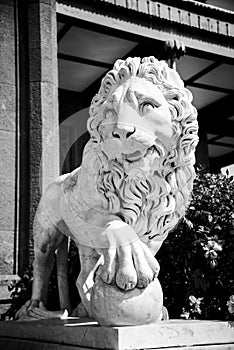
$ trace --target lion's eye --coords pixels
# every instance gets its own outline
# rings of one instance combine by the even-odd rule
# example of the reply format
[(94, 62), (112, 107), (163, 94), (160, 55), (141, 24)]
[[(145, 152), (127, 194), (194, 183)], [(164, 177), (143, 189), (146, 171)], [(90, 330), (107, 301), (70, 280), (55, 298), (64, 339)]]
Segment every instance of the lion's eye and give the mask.
[(141, 104), (140, 107), (141, 114), (144, 115), (150, 112), (154, 109), (158, 107), (153, 103), (151, 102), (145, 102)]

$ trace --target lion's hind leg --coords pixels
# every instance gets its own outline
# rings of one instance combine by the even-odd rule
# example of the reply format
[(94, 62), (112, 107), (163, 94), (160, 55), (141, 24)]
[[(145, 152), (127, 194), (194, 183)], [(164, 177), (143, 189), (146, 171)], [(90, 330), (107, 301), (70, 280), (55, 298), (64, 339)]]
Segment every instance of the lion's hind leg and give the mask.
[(33, 283), (31, 300), (26, 303), (16, 314), (16, 318), (45, 318), (46, 316), (45, 312), (46, 308), (49, 281), (54, 262), (54, 253), (58, 246), (62, 243), (64, 236), (55, 225), (48, 214), (48, 212), (43, 205), (39, 205), (34, 222), (34, 253), (33, 276)]

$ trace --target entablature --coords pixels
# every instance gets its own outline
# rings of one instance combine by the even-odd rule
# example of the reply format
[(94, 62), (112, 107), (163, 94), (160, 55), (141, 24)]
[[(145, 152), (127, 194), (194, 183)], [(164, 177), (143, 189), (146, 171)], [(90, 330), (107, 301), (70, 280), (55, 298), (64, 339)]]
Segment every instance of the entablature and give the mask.
[(189, 0), (181, 1), (163, 0), (159, 1), (149, 0), (81, 0), (57, 0), (57, 11), (60, 21), (63, 17), (69, 17), (74, 20), (85, 21), (93, 25), (101, 25), (112, 30), (116, 30), (125, 34), (123, 35), (130, 35), (163, 41), (172, 40), (170, 39), (182, 41), (186, 47), (193, 49), (220, 55), (231, 58), (234, 58), (234, 12), (221, 9), (194, 1)]

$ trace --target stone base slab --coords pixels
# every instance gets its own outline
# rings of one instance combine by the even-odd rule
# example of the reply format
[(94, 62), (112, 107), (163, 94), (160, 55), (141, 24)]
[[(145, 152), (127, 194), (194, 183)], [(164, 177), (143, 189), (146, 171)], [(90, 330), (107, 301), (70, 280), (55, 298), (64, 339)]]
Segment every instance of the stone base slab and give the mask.
[(150, 349), (156, 349), (179, 350), (186, 349), (199, 350), (203, 349), (212, 350), (234, 350), (234, 324), (229, 322), (189, 320), (187, 321), (181, 320), (175, 320), (163, 321), (156, 324), (132, 327), (133, 326), (115, 327), (101, 327), (96, 322), (89, 319), (69, 318), (65, 320), (55, 319), (28, 321), (9, 321), (1, 322), (0, 327), (0, 349), (12, 349), (23, 350), (34, 349), (39, 350), (46, 349), (51, 350), (58, 349), (63, 350), (67, 349), (71, 350), (76, 349), (111, 349), (115, 350)]

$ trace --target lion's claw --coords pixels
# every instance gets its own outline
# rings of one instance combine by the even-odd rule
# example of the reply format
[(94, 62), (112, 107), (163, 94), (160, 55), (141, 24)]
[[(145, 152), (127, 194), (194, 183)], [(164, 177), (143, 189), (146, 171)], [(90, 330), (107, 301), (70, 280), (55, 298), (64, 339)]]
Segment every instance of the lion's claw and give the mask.
[(101, 272), (101, 276), (104, 282), (108, 284), (112, 284), (113, 283), (115, 278), (116, 262), (116, 248), (111, 248), (107, 250), (104, 255), (104, 264), (102, 267)]
[(127, 266), (127, 262), (125, 262), (126, 267), (120, 266), (119, 267), (116, 276), (116, 283), (118, 287), (125, 290), (129, 290), (134, 289), (137, 283), (137, 274), (135, 269), (129, 262), (129, 267)]
[(125, 290), (129, 290), (133, 289), (137, 286), (139, 288), (144, 288), (158, 275), (159, 271), (159, 265), (157, 261), (154, 257), (149, 249), (144, 243), (139, 240), (124, 246), (121, 246), (105, 250), (104, 255), (104, 263), (101, 269), (100, 273), (102, 278), (105, 283), (110, 284), (116, 283), (118, 287)]

